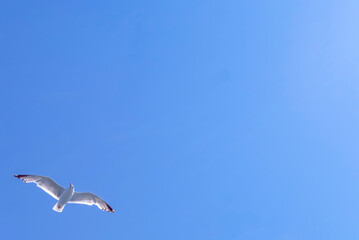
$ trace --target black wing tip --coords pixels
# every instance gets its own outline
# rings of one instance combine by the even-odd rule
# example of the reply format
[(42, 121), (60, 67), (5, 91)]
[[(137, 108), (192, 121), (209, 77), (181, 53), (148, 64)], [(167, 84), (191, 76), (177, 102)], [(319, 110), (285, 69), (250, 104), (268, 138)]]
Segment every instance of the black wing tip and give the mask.
[(108, 210), (106, 211), (110, 212), (115, 213), (115, 209), (114, 211), (113, 208), (106, 203)]
[(30, 175), (20, 175), (14, 174), (14, 178), (15, 177), (22, 180), (23, 182), (27, 182), (22, 178)]
[(14, 174), (14, 178), (15, 177), (19, 179), (23, 177), (29, 176), (27, 175), (22, 175)]

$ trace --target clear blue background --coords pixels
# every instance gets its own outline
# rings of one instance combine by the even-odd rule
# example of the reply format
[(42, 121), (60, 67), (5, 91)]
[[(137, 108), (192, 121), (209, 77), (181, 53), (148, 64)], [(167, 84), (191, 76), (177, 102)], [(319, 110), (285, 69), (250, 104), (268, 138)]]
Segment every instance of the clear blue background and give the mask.
[[(0, 228), (3, 239), (150, 239), (236, 240), (359, 239), (359, 224), (359, 138), (359, 32), (358, 1), (297, 1), (277, 0), (271, 1), (235, 0), (145, 1), (0, 1), (0, 155), (1, 167)], [(61, 215), (51, 209), (57, 202), (33, 184), (25, 184), (11, 176), (26, 173), (50, 176), (65, 187), (72, 181), (78, 191), (92, 191), (105, 199), (117, 211), (113, 215), (85, 205), (67, 205)]]

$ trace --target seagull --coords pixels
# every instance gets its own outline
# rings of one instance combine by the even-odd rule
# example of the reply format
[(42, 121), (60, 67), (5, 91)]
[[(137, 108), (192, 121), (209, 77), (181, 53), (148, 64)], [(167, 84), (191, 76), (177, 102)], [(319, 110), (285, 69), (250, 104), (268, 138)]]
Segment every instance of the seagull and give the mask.
[(34, 175), (13, 175), (15, 177), (22, 180), (26, 183), (36, 183), (39, 188), (40, 188), (50, 195), (58, 201), (53, 208), (54, 211), (61, 212), (67, 203), (85, 204), (91, 206), (95, 204), (99, 208), (104, 211), (112, 212), (113, 213), (115, 212), (106, 202), (96, 195), (92, 193), (88, 192), (74, 192), (74, 187), (71, 182), (70, 186), (66, 189), (59, 185), (52, 179), (49, 177)]

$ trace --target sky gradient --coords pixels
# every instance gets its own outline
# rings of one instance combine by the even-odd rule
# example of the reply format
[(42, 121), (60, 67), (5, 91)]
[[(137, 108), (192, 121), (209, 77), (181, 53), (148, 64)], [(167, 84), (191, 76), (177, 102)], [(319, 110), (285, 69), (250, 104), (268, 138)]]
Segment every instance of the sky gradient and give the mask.
[[(3, 239), (63, 239), (67, 237), (82, 239), (225, 240), (276, 240), (359, 239), (359, 205), (359, 147), (359, 94), (359, 32), (358, 1), (284, 1), (223, 0), (159, 1), (6, 1), (0, 1), (0, 157), (1, 169), (0, 227)], [(116, 210), (115, 214), (104, 213), (94, 206), (67, 205), (61, 214), (52, 210), (55, 200), (33, 184), (25, 184), (14, 178), (12, 174), (35, 174), (49, 176), (63, 186), (73, 183), (76, 191), (91, 191), (103, 198)]]

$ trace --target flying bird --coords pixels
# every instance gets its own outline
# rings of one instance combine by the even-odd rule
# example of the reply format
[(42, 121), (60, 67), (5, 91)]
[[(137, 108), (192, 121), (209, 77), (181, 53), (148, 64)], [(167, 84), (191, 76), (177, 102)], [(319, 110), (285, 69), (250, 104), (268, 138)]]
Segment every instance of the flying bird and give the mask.
[(48, 177), (43, 176), (31, 175), (13, 175), (17, 178), (22, 180), (26, 183), (36, 183), (38, 187), (42, 189), (58, 201), (53, 208), (54, 211), (61, 212), (67, 203), (73, 203), (90, 205), (91, 206), (95, 204), (99, 208), (104, 211), (115, 212), (106, 202), (96, 195), (92, 193), (88, 192), (74, 192), (74, 186), (70, 182), (70, 186), (66, 189), (59, 185), (52, 179)]

